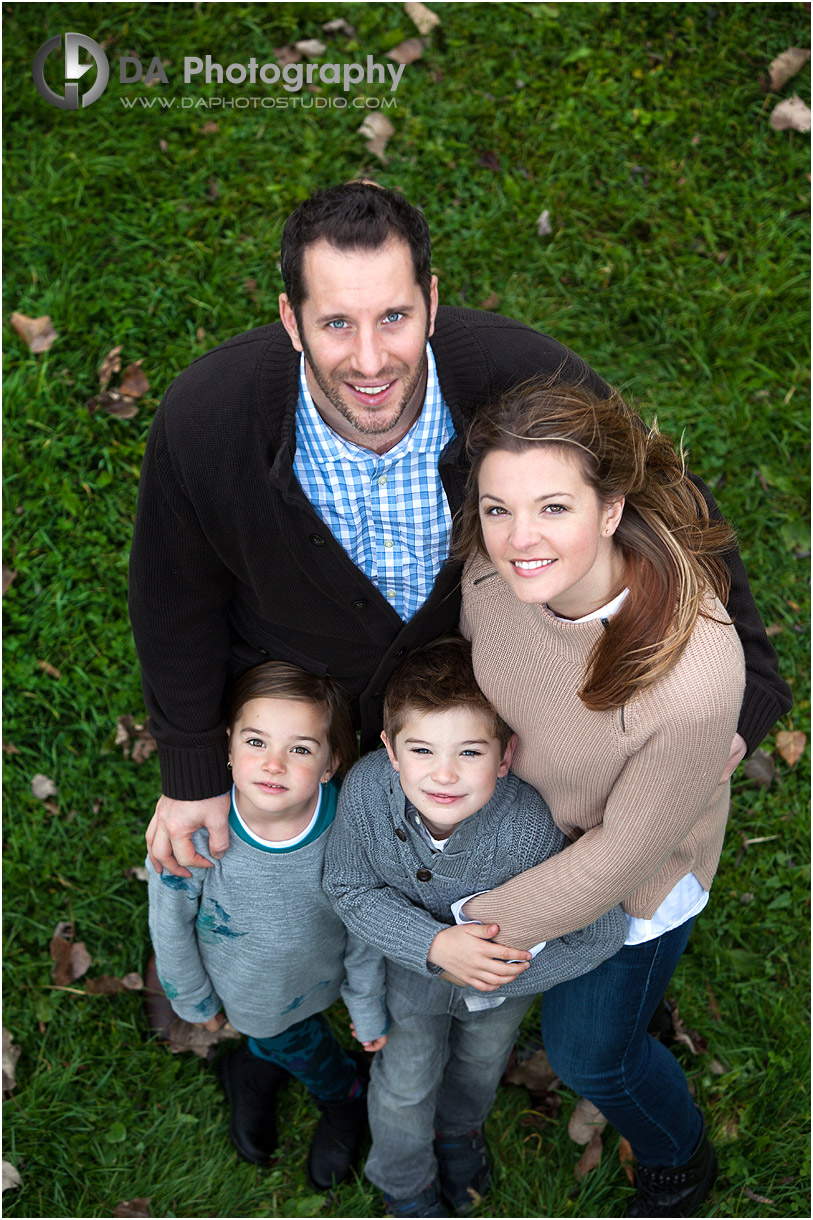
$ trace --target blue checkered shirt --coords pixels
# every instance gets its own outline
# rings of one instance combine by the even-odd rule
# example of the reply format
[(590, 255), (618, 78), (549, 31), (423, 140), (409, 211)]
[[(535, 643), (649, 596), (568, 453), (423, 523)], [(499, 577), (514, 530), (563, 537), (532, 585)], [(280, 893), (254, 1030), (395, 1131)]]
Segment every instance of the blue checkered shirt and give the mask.
[(455, 433), (450, 411), (441, 395), (433, 352), (427, 343), (428, 375), (424, 407), (415, 424), (397, 445), (381, 456), (344, 440), (325, 424), (315, 407), (307, 384), (304, 355), (300, 363), (300, 390), (296, 414), (296, 448), (293, 470), (308, 499), (353, 561), (388, 600), (403, 620), (409, 620), (426, 600), (448, 555), (452, 518), (438, 470), (438, 458)]

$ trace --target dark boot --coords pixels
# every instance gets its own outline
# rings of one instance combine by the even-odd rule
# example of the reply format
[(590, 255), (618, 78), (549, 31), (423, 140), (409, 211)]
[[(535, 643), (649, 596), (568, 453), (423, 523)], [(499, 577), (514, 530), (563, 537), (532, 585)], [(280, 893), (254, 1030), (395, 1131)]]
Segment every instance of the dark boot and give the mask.
[(311, 1144), (307, 1160), (307, 1177), (310, 1185), (316, 1190), (325, 1191), (346, 1181), (350, 1176), (367, 1130), (367, 1103), (366, 1092), (359, 1097), (340, 1102), (329, 1102), (314, 1098), (322, 1113)]
[(459, 1215), (466, 1215), (472, 1212), (489, 1186), (491, 1168), (482, 1131), (476, 1128), (464, 1135), (454, 1136), (437, 1135), (434, 1142), (434, 1148), (439, 1167), (440, 1188), (445, 1201), (452, 1205)]
[(386, 1215), (412, 1220), (413, 1217), (448, 1217), (441, 1201), (437, 1183), (433, 1181), (419, 1194), (410, 1198), (397, 1199), (385, 1194), (385, 1203)]
[(276, 1093), (290, 1078), (288, 1073), (277, 1065), (252, 1054), (244, 1044), (220, 1059), (216, 1067), (230, 1107), (229, 1136), (238, 1153), (247, 1161), (263, 1166), (267, 1165), (271, 1154), (277, 1146), (275, 1111)]
[(628, 1217), (691, 1217), (697, 1213), (710, 1190), (717, 1176), (718, 1166), (713, 1147), (704, 1129), (701, 1140), (689, 1162), (682, 1166), (671, 1168), (656, 1168), (639, 1165), (635, 1168), (634, 1181), (638, 1193), (632, 1201), (627, 1212)]

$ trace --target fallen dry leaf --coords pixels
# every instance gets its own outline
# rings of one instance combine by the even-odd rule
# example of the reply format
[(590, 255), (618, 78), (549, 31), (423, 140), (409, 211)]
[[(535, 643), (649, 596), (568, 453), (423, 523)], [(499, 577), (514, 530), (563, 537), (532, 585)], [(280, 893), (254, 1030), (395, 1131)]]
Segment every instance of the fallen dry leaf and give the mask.
[(2, 576), (2, 594), (4, 595), (17, 576), (17, 572), (3, 563)]
[(720, 1020), (721, 1016), (721, 1008), (710, 983), (707, 981), (706, 987), (707, 991), (709, 1013), (712, 1019), (716, 1021)]
[(431, 33), (432, 29), (441, 23), (441, 19), (431, 10), (422, 3), (411, 0), (407, 0), (404, 7), (406, 13), (417, 27), (421, 35), (427, 35)]
[(577, 1181), (581, 1181), (585, 1176), (599, 1164), (603, 1146), (600, 1131), (595, 1130), (584, 1152), (575, 1166), (574, 1170)]
[(144, 882), (148, 882), (148, 869), (144, 866), (136, 866), (125, 869), (124, 875), (129, 878)]
[(196, 331), (196, 339), (199, 343), (203, 343), (206, 337), (206, 332), (202, 327), (198, 327)]
[(157, 743), (144, 725), (135, 724), (130, 714), (118, 718), (115, 745), (122, 745), (124, 756), (137, 764), (141, 763), (151, 756), (157, 747)]
[(208, 120), (202, 125), (201, 130), (203, 134), (211, 134), (216, 132), (219, 130), (219, 126), (214, 120)]
[(284, 46), (272, 49), (277, 63), (280, 68), (284, 67), (289, 64), (301, 62), (302, 54), (289, 44)]
[(140, 975), (136, 972), (131, 972), (120, 978), (113, 976), (105, 975), (92, 979), (86, 979), (85, 989), (88, 994), (111, 995), (124, 991), (143, 990), (144, 984)]
[(789, 766), (793, 767), (802, 755), (806, 744), (806, 735), (800, 731), (782, 731), (776, 734), (776, 750)]
[(726, 1073), (726, 1069), (720, 1061), (716, 1059), (712, 1059), (708, 1066), (709, 1066), (709, 1070), (713, 1075), (720, 1076)]
[(769, 788), (776, 773), (776, 767), (772, 757), (764, 750), (758, 748), (743, 766), (743, 774), (757, 787)]
[(537, 235), (541, 237), (552, 235), (553, 231), (550, 219), (550, 212), (546, 208), (540, 215), (537, 221)]
[(132, 363), (125, 369), (118, 389), (121, 394), (131, 398), (139, 398), (150, 389), (150, 384), (141, 367), (143, 359)]
[(164, 138), (159, 141), (159, 147), (162, 152), (166, 153), (169, 147), (168, 143)]
[(367, 138), (366, 143), (367, 150), (386, 163), (388, 159), (384, 153), (389, 140), (394, 133), (394, 126), (387, 117), (379, 112), (373, 112), (367, 116), (358, 131)]
[(43, 801), (52, 796), (56, 796), (58, 790), (53, 780), (46, 776), (41, 774), (36, 774), (33, 778), (31, 785), (31, 789), (34, 796), (38, 799)]
[(257, 288), (257, 282), (254, 278), (249, 278), (244, 281), (242, 286), (244, 291), (248, 293), (254, 292)]
[(584, 1097), (579, 1097), (568, 1124), (568, 1136), (579, 1145), (586, 1145), (590, 1143), (595, 1133), (601, 1134), (607, 1125), (607, 1120), (595, 1105)]
[(25, 341), (33, 353), (38, 354), (49, 350), (58, 335), (52, 326), (51, 317), (47, 315), (35, 318), (29, 317), (21, 313), (13, 313), (10, 320), (12, 327)]
[(121, 394), (117, 389), (105, 391), (87, 401), (86, 406), (92, 415), (98, 408), (116, 417), (126, 419), (132, 418), (139, 412), (133, 397)]
[(99, 382), (102, 390), (106, 389), (113, 375), (119, 372), (121, 368), (120, 354), (123, 349), (121, 344), (111, 349), (105, 357), (98, 371)]
[(56, 679), (61, 679), (61, 671), (45, 660), (38, 660), (37, 665), (48, 675)]
[(770, 638), (774, 638), (783, 632), (783, 625), (775, 621), (766, 628), (766, 635)]
[(317, 58), (323, 55), (327, 49), (326, 44), (317, 39), (306, 39), (298, 41), (294, 44), (295, 49), (309, 59)]
[(754, 1192), (749, 1188), (747, 1187), (743, 1189), (743, 1194), (750, 1199), (758, 1203), (771, 1206), (775, 1206), (774, 1200)]
[(171, 1052), (176, 1054), (191, 1051), (204, 1059), (213, 1047), (223, 1041), (239, 1039), (242, 1035), (227, 1022), (218, 1031), (209, 1031), (199, 1025), (195, 1025), (176, 1017), (172, 1022), (169, 1028), (168, 1046)]
[(355, 37), (356, 33), (356, 29), (343, 18), (336, 18), (323, 23), (322, 28), (327, 33), (339, 34), (340, 33), (349, 38)]
[(549, 1090), (555, 1081), (559, 1079), (557, 1075), (550, 1065), (545, 1051), (542, 1049), (535, 1052), (523, 1061), (516, 1064), (504, 1077), (506, 1083), (526, 1087), (530, 1092), (543, 1093)]
[(419, 38), (409, 38), (399, 44), (386, 53), (386, 57), (390, 58), (400, 64), (409, 64), (421, 58), (425, 48), (425, 41)]
[(2, 1160), (2, 1193), (9, 1189), (15, 1189), (20, 1187), (22, 1183), (21, 1177), (17, 1169), (9, 1162)]
[(214, 201), (219, 197), (220, 189), (217, 180), (214, 176), (210, 176), (208, 180), (206, 192), (207, 198), (208, 198)]
[(770, 63), (768, 70), (768, 77), (764, 90), (776, 93), (780, 91), (786, 82), (794, 76), (808, 60), (811, 54), (811, 50), (792, 47), (786, 50)]
[(619, 1160), (630, 1183), (634, 1181), (634, 1172), (632, 1167), (635, 1161), (634, 1155), (632, 1151), (630, 1143), (624, 1137), (620, 1137), (618, 1147)]
[(500, 302), (500, 298), (493, 290), (480, 304), (479, 309), (492, 311), (498, 308)]
[(9, 740), (3, 739), (2, 744), (2, 751), (9, 754), (20, 754), (19, 750), (13, 742)]
[(770, 124), (774, 130), (783, 130), (790, 129), (804, 133), (811, 132), (811, 111), (798, 95), (794, 94), (791, 98), (781, 102), (775, 107), (770, 116)]
[(10, 1033), (3, 1025), (2, 1030), (2, 1089), (3, 1093), (9, 1092), (16, 1087), (16, 1065), (21, 1054), (21, 1048), (14, 1044)]
[(70, 925), (58, 924), (50, 943), (49, 951), (54, 962), (53, 975), (55, 983), (59, 986), (66, 986), (82, 976), (90, 966), (92, 959), (85, 946), (82, 942), (72, 942), (64, 938), (62, 932), (66, 927), (70, 929)]
[(149, 1198), (138, 1198), (131, 1200), (122, 1200), (116, 1206), (113, 1213), (116, 1218), (138, 1218), (138, 1220), (145, 1220), (151, 1216)]

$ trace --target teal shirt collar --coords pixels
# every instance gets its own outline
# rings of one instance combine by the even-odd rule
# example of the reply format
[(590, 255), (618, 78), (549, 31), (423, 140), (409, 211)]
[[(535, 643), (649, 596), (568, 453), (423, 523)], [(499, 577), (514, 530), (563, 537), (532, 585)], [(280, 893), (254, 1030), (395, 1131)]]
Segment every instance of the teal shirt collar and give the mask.
[(277, 846), (271, 843), (261, 843), (247, 835), (235, 811), (233, 791), (229, 819), (229, 826), (236, 836), (256, 850), (276, 854), (283, 854), (297, 851), (316, 841), (329, 827), (335, 818), (339, 786), (337, 779), (332, 779), (327, 783), (321, 785), (320, 802), (316, 819), (308, 834), (296, 844)]

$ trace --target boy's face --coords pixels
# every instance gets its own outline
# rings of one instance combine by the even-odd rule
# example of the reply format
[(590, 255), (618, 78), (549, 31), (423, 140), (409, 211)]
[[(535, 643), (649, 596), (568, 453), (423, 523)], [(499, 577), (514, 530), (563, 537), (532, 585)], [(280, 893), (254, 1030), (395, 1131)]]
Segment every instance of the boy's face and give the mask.
[(504, 753), (493, 733), (489, 718), (479, 710), (463, 706), (442, 711), (408, 714), (402, 729), (392, 743), (383, 732), (382, 737), (393, 766), (399, 772), (402, 790), (419, 812), (427, 828), (435, 838), (447, 838), (458, 824), (480, 810), (492, 798), (497, 778), (507, 774), (516, 741), (512, 736)]

